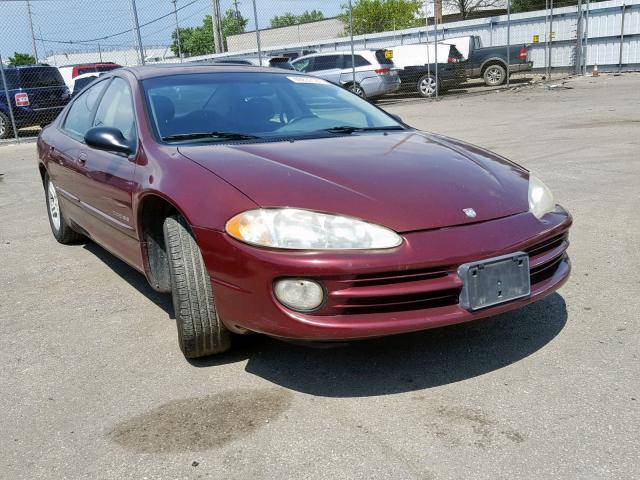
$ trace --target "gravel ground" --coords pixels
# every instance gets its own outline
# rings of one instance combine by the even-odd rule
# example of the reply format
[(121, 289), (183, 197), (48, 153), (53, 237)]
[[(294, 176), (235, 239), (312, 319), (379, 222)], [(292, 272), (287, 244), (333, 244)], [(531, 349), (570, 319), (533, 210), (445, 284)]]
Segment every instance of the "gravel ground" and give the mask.
[(58, 245), (49, 232), (33, 144), (0, 147), (0, 412), (0, 479), (114, 478), (337, 479), (349, 478), (486, 479), (506, 478), (627, 479), (640, 477), (638, 446), (640, 387), (640, 248), (640, 76), (631, 74), (620, 77), (577, 78), (553, 90), (542, 84), (486, 95), (445, 97), (441, 102), (387, 101), (383, 105), (416, 127), (462, 138), (518, 161), (544, 179), (576, 219), (571, 235), (572, 278), (558, 294), (518, 311), (470, 324), (325, 349), (295, 346), (257, 335), (243, 340), (232, 353), (189, 364), (179, 352), (169, 298), (152, 292), (141, 276), (94, 244)]

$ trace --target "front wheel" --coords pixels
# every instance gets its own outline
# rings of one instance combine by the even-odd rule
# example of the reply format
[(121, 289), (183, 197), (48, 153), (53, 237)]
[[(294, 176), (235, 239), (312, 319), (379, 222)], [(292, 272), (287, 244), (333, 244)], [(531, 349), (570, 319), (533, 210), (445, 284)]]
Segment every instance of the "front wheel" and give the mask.
[(166, 218), (163, 227), (164, 236), (168, 257), (171, 287), (180, 347), (186, 358), (195, 358), (225, 352), (230, 346), (230, 333), (217, 316), (212, 290), (211, 281), (198, 246), (184, 218), (176, 215)]
[(418, 80), (417, 85), (417, 93), (421, 96), (425, 98), (430, 98), (435, 96), (438, 83), (433, 75), (428, 74), (423, 76)]
[(81, 239), (82, 235), (73, 230), (66, 221), (60, 206), (57, 190), (47, 173), (44, 180), (46, 203), (49, 222), (53, 235), (58, 242), (64, 244), (72, 243)]
[(506, 78), (506, 70), (502, 65), (498, 64), (494, 64), (487, 67), (483, 75), (484, 81), (487, 86), (498, 86), (503, 84)]

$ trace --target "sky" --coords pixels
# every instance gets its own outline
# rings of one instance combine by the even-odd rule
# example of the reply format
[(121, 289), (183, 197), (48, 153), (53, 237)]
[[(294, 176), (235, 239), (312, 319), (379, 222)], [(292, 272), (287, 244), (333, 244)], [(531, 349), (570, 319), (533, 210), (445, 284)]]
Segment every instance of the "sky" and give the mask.
[[(44, 40), (37, 40), (36, 45), (40, 58), (46, 57), (43, 53), (97, 50), (99, 42), (102, 49), (130, 48), (135, 44), (132, 31), (109, 39), (99, 40), (94, 39), (132, 29), (131, 0), (31, 0), (32, 15), (36, 37)], [(0, 0), (0, 52), (5, 60), (15, 52), (33, 53), (27, 10), (27, 2), (23, 0)], [(141, 25), (167, 14), (172, 14), (161, 20), (140, 29), (144, 46), (170, 45), (170, 36), (175, 27), (172, 0), (135, 0)], [(256, 0), (259, 27), (266, 28), (273, 16), (289, 12), (296, 14), (315, 9), (322, 11), (326, 17), (336, 16), (345, 0)], [(180, 27), (195, 26), (201, 24), (203, 17), (211, 12), (211, 0), (177, 0), (178, 14)], [(246, 30), (254, 30), (253, 7), (251, 0), (238, 1), (238, 8), (242, 15), (250, 20)], [(233, 7), (232, 0), (220, 0), (221, 12)], [(90, 44), (62, 44), (55, 41), (74, 41), (91, 40)]]

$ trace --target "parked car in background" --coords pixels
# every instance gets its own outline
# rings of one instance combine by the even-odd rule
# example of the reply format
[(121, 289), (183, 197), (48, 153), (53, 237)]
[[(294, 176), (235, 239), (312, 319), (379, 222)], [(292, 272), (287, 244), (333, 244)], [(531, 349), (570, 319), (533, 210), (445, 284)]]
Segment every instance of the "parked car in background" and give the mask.
[(90, 73), (97, 73), (110, 71), (121, 67), (121, 65), (111, 62), (102, 62), (98, 63), (88, 63), (69, 65), (62, 66), (58, 68), (65, 82), (71, 91), (73, 88), (73, 80), (80, 75)]
[(437, 56), (435, 45), (418, 44), (393, 47), (393, 53), (394, 65), (398, 68), (398, 72), (401, 82), (401, 92), (414, 92), (423, 97), (431, 97), (436, 95), (436, 87), (439, 94), (443, 93), (446, 89), (457, 86), (465, 82), (467, 78), (464, 63), (464, 58), (454, 45), (439, 44), (437, 48)]
[(312, 54), (300, 57), (291, 62), (294, 68), (301, 72), (311, 74), (345, 87), (361, 97), (371, 99), (389, 93), (397, 91), (400, 87), (400, 79), (395, 69), (391, 50), (384, 50), (361, 50), (355, 51), (353, 56), (355, 63), (355, 84), (353, 80), (352, 56), (350, 52), (336, 52)]
[(529, 71), (533, 69), (533, 62), (528, 60), (528, 45), (523, 44), (484, 47), (479, 36), (466, 36), (446, 39), (442, 43), (454, 45), (466, 59), (465, 66), (468, 78), (482, 78), (487, 86), (500, 86), (507, 80), (507, 47), (509, 51), (509, 74), (516, 72)]
[(4, 68), (8, 99), (0, 76), (0, 139), (8, 138), (14, 135), (9, 108), (10, 104), (17, 129), (21, 128), (46, 125), (53, 121), (68, 102), (70, 98), (70, 92), (57, 68), (46, 64), (30, 65)]
[(98, 78), (101, 74), (97, 73), (87, 73), (76, 76), (73, 81), (73, 86), (71, 92), (72, 97), (76, 95), (83, 89), (88, 85)]
[(229, 64), (240, 65), (248, 65), (268, 67), (279, 68), (289, 70), (293, 70), (293, 66), (289, 63), (289, 58), (281, 56), (271, 57), (264, 56), (260, 57), (256, 56), (246, 56), (241, 57), (220, 57), (202, 62), (196, 62), (200, 63)]

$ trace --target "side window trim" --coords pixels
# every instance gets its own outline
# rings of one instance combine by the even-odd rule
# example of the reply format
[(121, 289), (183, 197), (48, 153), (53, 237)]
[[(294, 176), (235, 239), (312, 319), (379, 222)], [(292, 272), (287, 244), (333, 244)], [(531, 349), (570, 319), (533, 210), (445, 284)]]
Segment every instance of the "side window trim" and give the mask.
[[(74, 104), (85, 95), (86, 95), (89, 89), (83, 92), (70, 103), (61, 122), (60, 131), (65, 134), (85, 144), (83, 137), (65, 128), (66, 123), (73, 104)], [(92, 127), (98, 107), (103, 97), (114, 77), (111, 77), (104, 80), (100, 80), (89, 88), (93, 88), (104, 82), (105, 84), (96, 101), (91, 111), (89, 123)]]

